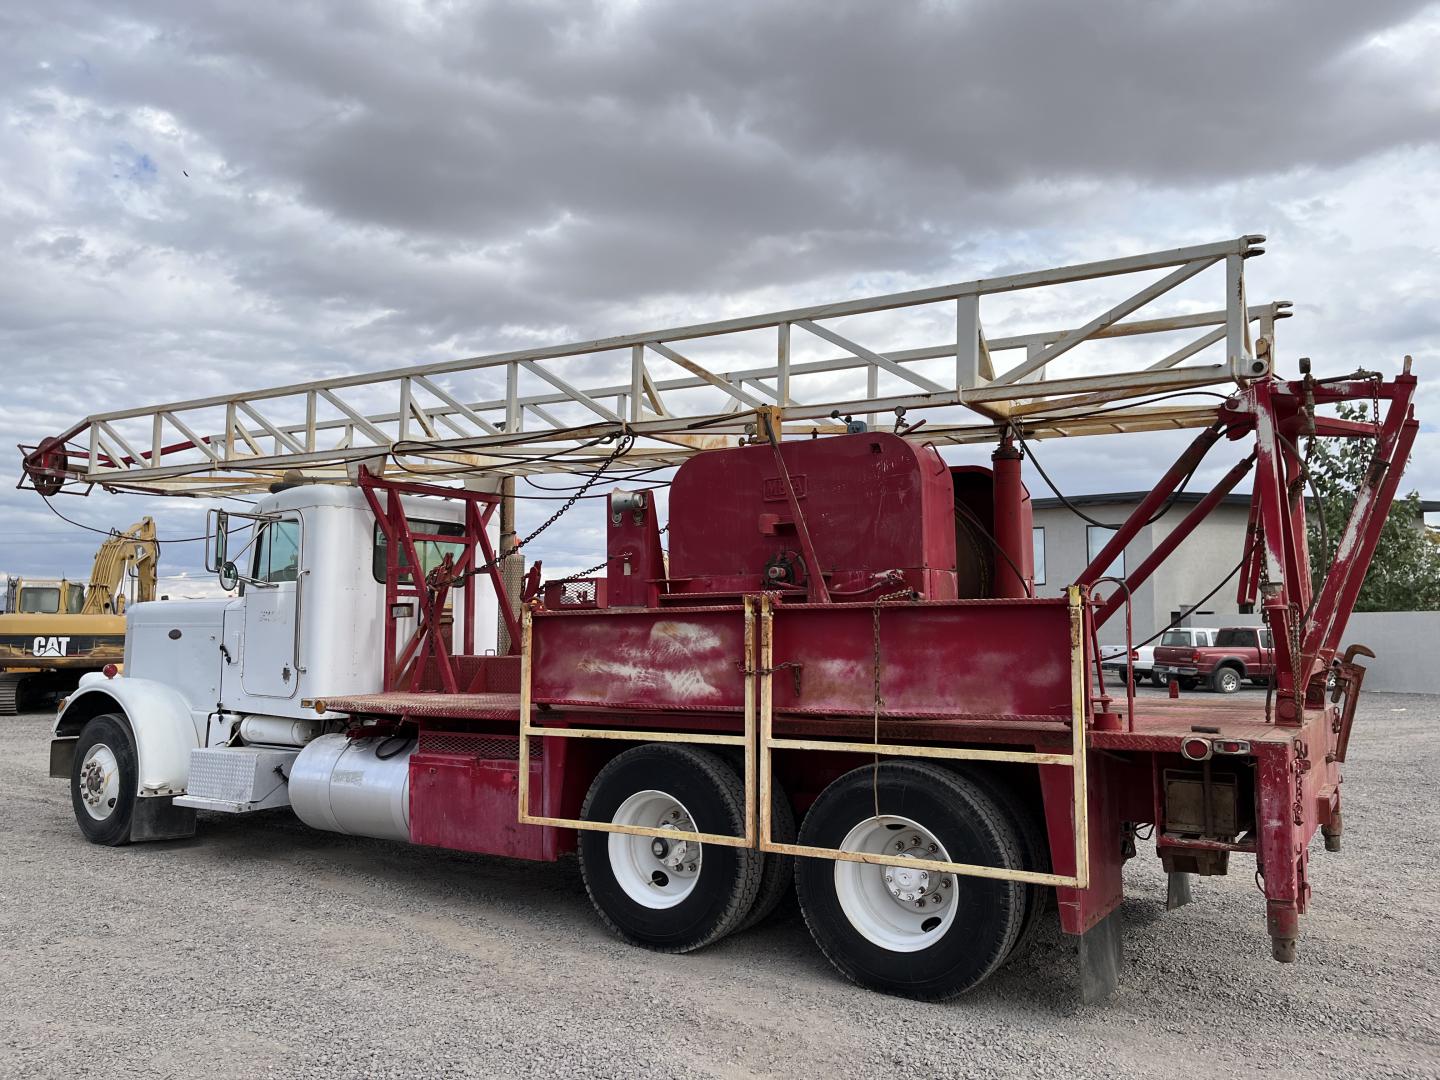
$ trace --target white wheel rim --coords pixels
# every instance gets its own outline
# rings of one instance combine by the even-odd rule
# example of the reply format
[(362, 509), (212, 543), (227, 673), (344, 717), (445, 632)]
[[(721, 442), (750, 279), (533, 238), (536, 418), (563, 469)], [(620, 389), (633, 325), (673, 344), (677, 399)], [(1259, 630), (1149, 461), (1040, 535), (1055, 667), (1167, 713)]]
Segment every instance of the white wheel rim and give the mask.
[(938, 943), (948, 931), (956, 916), (955, 876), (926, 870), (926, 861), (950, 861), (948, 853), (933, 834), (911, 819), (887, 814), (859, 822), (841, 843), (841, 850), (898, 856), (916, 865), (895, 867), (840, 861), (835, 862), (834, 879), (838, 903), (854, 929), (871, 943), (892, 952), (916, 952)]
[(113, 752), (106, 744), (97, 743), (88, 750), (82, 760), (78, 784), (81, 800), (89, 816), (98, 821), (104, 821), (113, 814), (120, 793), (119, 764)]
[[(701, 871), (702, 845), (694, 841), (672, 840), (662, 836), (641, 836), (613, 832), (608, 839), (608, 854), (614, 878), (629, 898), (649, 909), (667, 909), (684, 901), (693, 891)], [(611, 820), (615, 824), (669, 831), (695, 832), (694, 818), (679, 800), (659, 790), (644, 790), (631, 795), (617, 809)]]

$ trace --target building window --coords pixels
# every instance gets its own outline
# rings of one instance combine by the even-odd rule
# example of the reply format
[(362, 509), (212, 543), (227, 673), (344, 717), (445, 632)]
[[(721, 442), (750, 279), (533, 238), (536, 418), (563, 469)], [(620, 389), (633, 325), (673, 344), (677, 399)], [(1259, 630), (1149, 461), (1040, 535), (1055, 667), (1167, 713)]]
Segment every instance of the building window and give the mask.
[[(1088, 563), (1092, 565), (1106, 545), (1119, 530), (1101, 526), (1087, 526)], [(1125, 577), (1125, 562), (1123, 550), (1101, 574), (1102, 577)]]
[(1045, 535), (1044, 527), (1032, 527), (1032, 551), (1034, 582), (1036, 586), (1044, 585), (1046, 581), (1046, 558)]

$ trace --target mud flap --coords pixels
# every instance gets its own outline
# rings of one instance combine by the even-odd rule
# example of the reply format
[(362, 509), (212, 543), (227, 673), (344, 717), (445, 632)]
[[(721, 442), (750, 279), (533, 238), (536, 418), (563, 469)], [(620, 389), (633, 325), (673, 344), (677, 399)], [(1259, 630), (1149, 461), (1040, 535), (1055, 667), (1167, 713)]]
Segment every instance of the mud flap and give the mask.
[(54, 738), (50, 744), (50, 755), (49, 774), (51, 778), (69, 779), (72, 771), (75, 746), (78, 740), (77, 736)]
[(136, 798), (131, 824), (130, 838), (133, 842), (193, 837), (196, 830), (196, 813), (193, 809), (173, 806), (173, 795)]
[(1107, 999), (1117, 987), (1123, 960), (1123, 928), (1121, 911), (1117, 908), (1079, 937), (1079, 973), (1081, 1002), (1086, 1005), (1100, 1003)]
[(1193, 898), (1192, 889), (1193, 875), (1187, 872), (1173, 871), (1167, 874), (1168, 879), (1166, 905), (1166, 911), (1172, 911), (1191, 903)]

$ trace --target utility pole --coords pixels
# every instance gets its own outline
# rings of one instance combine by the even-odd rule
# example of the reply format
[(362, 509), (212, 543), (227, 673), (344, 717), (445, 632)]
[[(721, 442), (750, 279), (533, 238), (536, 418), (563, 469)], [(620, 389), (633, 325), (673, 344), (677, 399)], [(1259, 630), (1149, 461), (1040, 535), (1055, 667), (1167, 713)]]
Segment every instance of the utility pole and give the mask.
[[(515, 477), (506, 475), (501, 482), (499, 552), (509, 551), (515, 544), (517, 537), (515, 518)], [(524, 575), (524, 556), (519, 551), (503, 558), (500, 565), (501, 576), (505, 592), (514, 608), (518, 610), (521, 588)], [(498, 619), (497, 650), (500, 655), (507, 655), (510, 645), (508, 630), (503, 617)]]

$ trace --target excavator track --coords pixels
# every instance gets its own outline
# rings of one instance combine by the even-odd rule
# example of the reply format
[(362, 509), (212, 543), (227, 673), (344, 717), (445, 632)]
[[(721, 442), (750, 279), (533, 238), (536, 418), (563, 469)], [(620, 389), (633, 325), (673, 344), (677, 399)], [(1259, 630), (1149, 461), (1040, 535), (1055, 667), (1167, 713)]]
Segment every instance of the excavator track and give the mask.
[(0, 674), (0, 715), (17, 715), (20, 686), (25, 676), (17, 674)]

